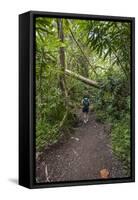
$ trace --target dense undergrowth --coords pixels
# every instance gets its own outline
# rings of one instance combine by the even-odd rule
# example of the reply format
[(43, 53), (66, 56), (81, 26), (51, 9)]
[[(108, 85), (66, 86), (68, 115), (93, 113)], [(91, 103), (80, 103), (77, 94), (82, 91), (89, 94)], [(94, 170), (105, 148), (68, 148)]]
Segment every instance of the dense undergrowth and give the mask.
[(110, 124), (111, 126), (111, 135), (113, 150), (116, 155), (124, 162), (124, 166), (127, 170), (127, 173), (129, 173), (131, 160), (130, 159), (131, 140), (130, 125), (131, 127), (130, 120), (130, 92), (128, 88), (128, 80), (126, 80), (122, 78), (116, 78), (112, 76), (107, 78), (106, 82), (104, 78), (104, 82), (105, 83), (101, 82), (103, 90), (99, 90), (99, 92), (94, 95), (94, 105), (97, 118), (98, 121), (106, 123), (106, 122)]

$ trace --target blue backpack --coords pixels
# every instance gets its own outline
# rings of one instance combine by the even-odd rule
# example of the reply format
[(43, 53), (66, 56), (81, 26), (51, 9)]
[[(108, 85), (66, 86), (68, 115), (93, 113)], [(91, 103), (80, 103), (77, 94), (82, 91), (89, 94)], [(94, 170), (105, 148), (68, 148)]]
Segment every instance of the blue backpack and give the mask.
[(85, 97), (83, 100), (83, 106), (87, 108), (89, 107), (89, 98)]

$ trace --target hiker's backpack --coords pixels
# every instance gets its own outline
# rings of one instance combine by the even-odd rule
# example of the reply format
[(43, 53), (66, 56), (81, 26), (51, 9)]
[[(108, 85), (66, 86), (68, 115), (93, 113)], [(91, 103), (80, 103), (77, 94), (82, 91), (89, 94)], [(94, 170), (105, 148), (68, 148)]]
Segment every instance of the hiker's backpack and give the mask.
[(85, 97), (83, 100), (83, 106), (85, 107), (89, 107), (89, 98)]

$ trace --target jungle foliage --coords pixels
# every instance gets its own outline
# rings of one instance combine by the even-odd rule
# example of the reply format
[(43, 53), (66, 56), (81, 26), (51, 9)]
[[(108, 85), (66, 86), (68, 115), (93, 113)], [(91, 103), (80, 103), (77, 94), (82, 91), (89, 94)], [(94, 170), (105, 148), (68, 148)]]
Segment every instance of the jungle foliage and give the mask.
[[(102, 21), (90, 20), (44, 18), (38, 17), (36, 20), (36, 147), (38, 151), (50, 144), (57, 142), (62, 135), (68, 132), (76, 120), (75, 112), (81, 105), (81, 100), (86, 92), (88, 93), (93, 104), (94, 110), (99, 121), (104, 123), (106, 122), (111, 124), (111, 133), (113, 150), (128, 167), (130, 164), (130, 97), (131, 92), (130, 83), (130, 79), (131, 59), (130, 55), (131, 47), (131, 27), (129, 22)], [(66, 69), (87, 79), (95, 81), (99, 88), (94, 87), (75, 78), (66, 74)]]

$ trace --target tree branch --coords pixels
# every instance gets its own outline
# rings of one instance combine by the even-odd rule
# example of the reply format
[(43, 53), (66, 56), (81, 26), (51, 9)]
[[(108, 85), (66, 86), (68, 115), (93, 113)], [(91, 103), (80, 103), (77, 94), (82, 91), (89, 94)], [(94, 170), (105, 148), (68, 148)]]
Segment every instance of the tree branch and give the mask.
[(94, 68), (91, 64), (89, 60), (82, 49), (80, 45), (76, 39), (71, 29), (70, 28), (69, 26), (69, 30), (73, 39), (79, 48), (81, 52), (85, 58), (85, 59), (87, 62), (92, 68), (95, 74), (97, 75), (97, 74)]

